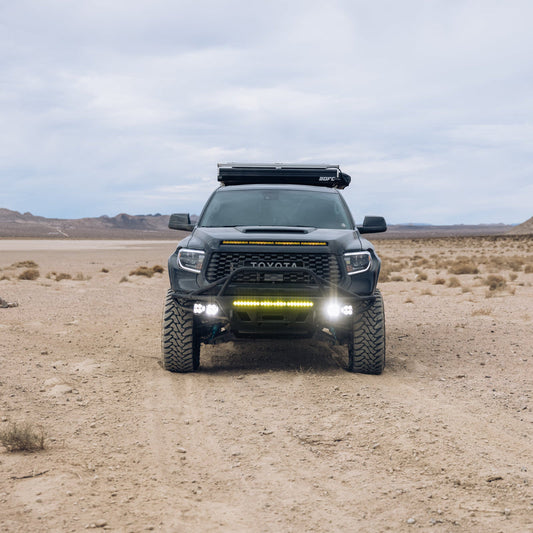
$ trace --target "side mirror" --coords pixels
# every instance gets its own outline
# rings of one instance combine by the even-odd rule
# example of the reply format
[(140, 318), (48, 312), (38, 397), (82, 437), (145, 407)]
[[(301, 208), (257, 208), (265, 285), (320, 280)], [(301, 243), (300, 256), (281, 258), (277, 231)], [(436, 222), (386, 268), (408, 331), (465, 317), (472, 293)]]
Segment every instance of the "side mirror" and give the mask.
[(168, 226), (171, 229), (187, 231), (192, 231), (195, 226), (191, 223), (189, 213), (185, 214), (172, 214), (169, 219)]
[(362, 226), (357, 227), (358, 231), (362, 234), (369, 233), (376, 233), (385, 232), (387, 229), (387, 225), (384, 217), (378, 216), (365, 216)]

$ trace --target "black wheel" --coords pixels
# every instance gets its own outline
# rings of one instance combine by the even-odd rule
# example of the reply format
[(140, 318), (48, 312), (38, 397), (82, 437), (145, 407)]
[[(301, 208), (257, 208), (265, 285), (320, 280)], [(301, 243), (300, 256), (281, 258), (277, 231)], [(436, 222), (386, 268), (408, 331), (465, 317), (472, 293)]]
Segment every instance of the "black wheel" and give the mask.
[(375, 300), (367, 302), (363, 300), (354, 313), (352, 335), (348, 346), (349, 358), (349, 363), (348, 370), (352, 372), (377, 375), (382, 373), (385, 365), (385, 317), (383, 301), (380, 291), (376, 289)]
[(200, 350), (200, 342), (197, 334), (195, 330), (194, 318), (193, 313), (177, 305), (175, 300), (172, 295), (172, 291), (169, 288), (165, 301), (162, 323), (162, 359), (164, 368), (172, 372), (190, 372), (195, 371), (199, 368)]

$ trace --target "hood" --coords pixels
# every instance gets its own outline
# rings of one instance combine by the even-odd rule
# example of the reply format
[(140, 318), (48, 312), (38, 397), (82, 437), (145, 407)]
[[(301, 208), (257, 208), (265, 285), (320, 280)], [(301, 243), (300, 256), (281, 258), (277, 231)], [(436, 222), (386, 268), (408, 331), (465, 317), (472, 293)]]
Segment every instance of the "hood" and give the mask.
[(189, 238), (186, 246), (197, 249), (210, 250), (217, 250), (222, 246), (228, 251), (233, 247), (252, 246), (273, 247), (279, 249), (280, 245), (285, 249), (304, 248), (317, 252), (327, 250), (331, 253), (341, 253), (345, 251), (358, 251), (362, 249), (361, 240), (357, 231), (352, 229), (343, 230), (335, 229), (320, 229), (308, 227), (264, 227), (246, 226), (244, 227), (197, 227)]

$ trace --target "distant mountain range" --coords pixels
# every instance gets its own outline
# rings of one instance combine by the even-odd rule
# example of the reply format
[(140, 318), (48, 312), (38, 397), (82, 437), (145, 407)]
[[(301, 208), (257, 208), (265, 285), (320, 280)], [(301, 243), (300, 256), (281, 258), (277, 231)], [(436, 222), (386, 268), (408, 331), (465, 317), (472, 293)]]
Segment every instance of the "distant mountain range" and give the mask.
[[(176, 240), (183, 233), (168, 229), (169, 215), (138, 215), (120, 214), (113, 217), (103, 216), (95, 218), (59, 219), (36, 216), (28, 212), (22, 213), (0, 207), (0, 238), (61, 238), (84, 239), (161, 239)], [(386, 233), (373, 235), (371, 238), (432, 237), (457, 235), (461, 236), (515, 234), (533, 234), (533, 217), (519, 226), (501, 224), (459, 225), (438, 226), (414, 223), (390, 225)]]
[(114, 217), (104, 216), (96, 218), (64, 219), (47, 218), (33, 215), (27, 212), (22, 214), (16, 211), (0, 208), (0, 238), (83, 238), (122, 239), (134, 238), (147, 239), (159, 239), (163, 238), (176, 239), (176, 232), (168, 229), (169, 215), (136, 215), (120, 214)]

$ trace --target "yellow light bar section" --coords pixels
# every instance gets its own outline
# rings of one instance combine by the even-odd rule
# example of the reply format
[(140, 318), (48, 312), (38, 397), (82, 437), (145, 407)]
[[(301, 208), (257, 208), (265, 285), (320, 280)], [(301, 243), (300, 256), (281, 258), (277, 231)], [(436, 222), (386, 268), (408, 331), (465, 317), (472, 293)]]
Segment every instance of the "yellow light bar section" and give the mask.
[(293, 308), (309, 308), (314, 306), (313, 302), (309, 301), (294, 301), (268, 300), (264, 301), (256, 300), (236, 300), (232, 303), (234, 307), (262, 307), (269, 308), (267, 307), (280, 308), (286, 307)]
[(220, 243), (223, 245), (261, 245), (265, 246), (269, 245), (290, 246), (327, 246), (327, 242), (317, 241), (258, 241), (236, 240), (224, 240)]

